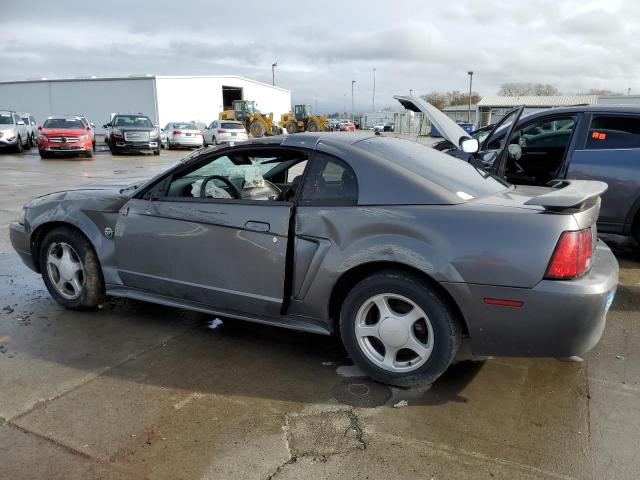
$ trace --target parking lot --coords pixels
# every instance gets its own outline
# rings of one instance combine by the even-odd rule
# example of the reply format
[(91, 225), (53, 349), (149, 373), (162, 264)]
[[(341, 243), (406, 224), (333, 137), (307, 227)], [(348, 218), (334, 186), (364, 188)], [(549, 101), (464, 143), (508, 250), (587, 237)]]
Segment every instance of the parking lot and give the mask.
[(540, 359), (495, 358), (457, 363), (429, 389), (397, 390), (367, 380), (351, 365), (337, 339), (313, 335), (214, 317), (123, 299), (114, 300), (96, 312), (72, 312), (57, 305), (47, 292), (40, 276), (24, 267), (9, 243), (8, 228), (29, 198), (56, 190), (119, 178), (151, 176), (187, 154), (182, 151), (162, 151), (160, 155), (112, 156), (100, 143), (94, 159), (40, 159), (35, 148), (24, 154), (0, 154), (0, 478), (86, 479), (91, 478), (227, 479), (382, 478), (602, 478), (631, 479), (640, 477), (637, 437), (640, 426), (640, 265), (630, 253), (619, 252), (620, 284), (602, 340), (581, 362)]

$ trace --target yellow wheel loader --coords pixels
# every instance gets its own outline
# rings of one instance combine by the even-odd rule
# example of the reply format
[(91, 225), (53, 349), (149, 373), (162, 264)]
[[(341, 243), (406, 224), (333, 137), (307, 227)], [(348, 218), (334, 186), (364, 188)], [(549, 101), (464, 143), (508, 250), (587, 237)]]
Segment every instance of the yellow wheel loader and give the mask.
[(284, 127), (289, 134), (306, 131), (313, 132), (326, 131), (328, 128), (328, 121), (326, 116), (319, 116), (311, 113), (311, 105), (294, 105), (294, 111), (283, 114), (282, 113), (280, 125)]
[(242, 122), (249, 133), (255, 138), (259, 138), (265, 135), (270, 136), (275, 134), (276, 127), (273, 122), (273, 113), (265, 114), (260, 113), (255, 107), (255, 102), (247, 100), (233, 100), (233, 109), (224, 111), (219, 114), (219, 120), (234, 120)]

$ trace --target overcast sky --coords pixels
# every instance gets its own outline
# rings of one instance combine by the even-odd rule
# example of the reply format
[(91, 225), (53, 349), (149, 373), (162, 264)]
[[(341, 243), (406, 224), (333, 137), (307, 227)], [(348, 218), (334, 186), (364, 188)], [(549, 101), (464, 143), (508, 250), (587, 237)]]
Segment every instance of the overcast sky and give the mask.
[(38, 77), (104, 76), (138, 74), (238, 74), (271, 84), (271, 64), (277, 61), (276, 84), (292, 91), (294, 103), (315, 103), (322, 112), (342, 110), (346, 99), (348, 111), (351, 103), (351, 80), (355, 80), (356, 111), (370, 110), (372, 102), (373, 68), (376, 68), (376, 108), (394, 105), (392, 94), (468, 89), (468, 70), (474, 70), (474, 89), (482, 95), (495, 94), (502, 83), (514, 81), (552, 83), (562, 92), (573, 93), (595, 88), (640, 94), (640, 4), (637, 0), (521, 1), (377, 1), (322, 0), (313, 2), (255, 1), (118, 1), (23, 1), (3, 0), (0, 18), (0, 80), (17, 80)]

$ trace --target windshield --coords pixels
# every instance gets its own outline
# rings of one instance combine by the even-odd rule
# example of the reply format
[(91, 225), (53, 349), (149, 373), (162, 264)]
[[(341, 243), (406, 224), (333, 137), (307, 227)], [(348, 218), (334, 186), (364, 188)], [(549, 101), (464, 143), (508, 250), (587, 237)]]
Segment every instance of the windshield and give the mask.
[(243, 124), (239, 123), (231, 122), (222, 122), (220, 128), (225, 129), (239, 129), (244, 130), (244, 128)]
[(113, 125), (117, 127), (142, 127), (149, 128), (153, 127), (153, 125), (149, 118), (145, 116), (131, 115), (117, 115), (114, 120)]
[(175, 123), (174, 122), (173, 127), (177, 129), (190, 130), (198, 130), (198, 128), (195, 124), (191, 123)]
[(42, 128), (49, 128), (72, 129), (84, 129), (85, 127), (84, 123), (78, 119), (71, 119), (55, 118), (53, 119), (47, 119), (44, 124)]
[(28, 117), (23, 117), (21, 118), (22, 120), (25, 124), (26, 125), (30, 125), (30, 122)]
[(354, 143), (357, 147), (391, 161), (403, 168), (434, 183), (455, 194), (464, 201), (501, 191), (511, 185), (483, 170), (477, 168), (468, 163), (439, 152), (425, 145), (414, 141), (390, 137), (375, 137)]
[(6, 125), (14, 123), (11, 115), (3, 113), (4, 114), (0, 114), (0, 124)]

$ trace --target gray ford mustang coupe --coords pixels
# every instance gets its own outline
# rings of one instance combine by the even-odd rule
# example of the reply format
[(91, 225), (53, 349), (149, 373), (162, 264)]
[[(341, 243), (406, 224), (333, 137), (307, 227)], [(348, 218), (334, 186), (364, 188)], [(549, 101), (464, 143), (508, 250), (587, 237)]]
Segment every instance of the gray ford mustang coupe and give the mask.
[[(434, 381), (451, 364), (463, 338), (469, 340), (474, 354), (502, 356), (571, 356), (591, 349), (601, 336), (617, 284), (618, 264), (608, 247), (597, 239), (595, 224), (606, 183), (569, 180), (551, 187), (512, 186), (484, 171), (414, 141), (371, 134), (300, 134), (198, 150), (153, 179), (131, 185), (91, 186), (54, 193), (34, 199), (25, 206), (23, 220), (10, 226), (12, 244), (26, 265), (42, 275), (47, 288), (57, 303), (72, 309), (93, 309), (108, 296), (124, 297), (321, 334), (339, 333), (349, 355), (368, 375), (381, 382), (401, 386)], [(461, 149), (477, 149), (477, 141), (461, 137)]]

